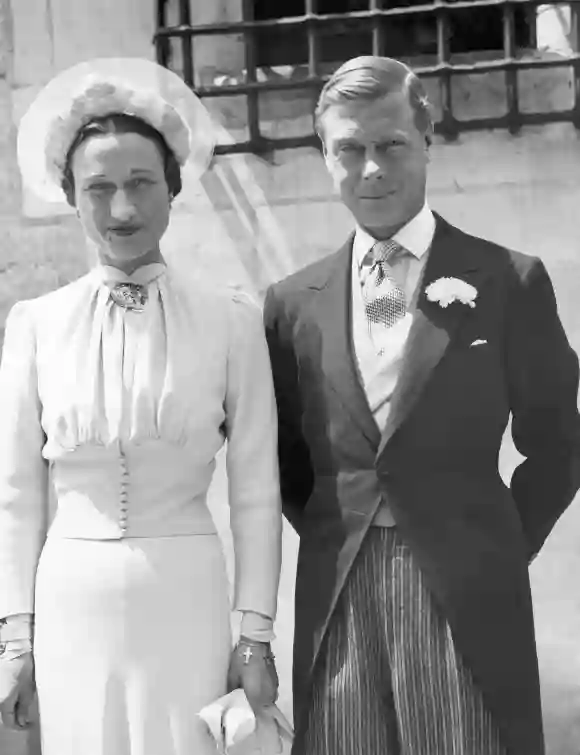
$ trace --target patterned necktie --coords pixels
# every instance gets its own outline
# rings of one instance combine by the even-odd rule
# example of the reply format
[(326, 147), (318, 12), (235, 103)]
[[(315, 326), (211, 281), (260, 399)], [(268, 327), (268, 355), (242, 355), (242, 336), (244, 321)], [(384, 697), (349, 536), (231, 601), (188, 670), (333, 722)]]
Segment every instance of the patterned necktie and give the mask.
[(406, 314), (406, 299), (405, 294), (393, 277), (389, 262), (397, 253), (402, 251), (403, 247), (391, 240), (376, 242), (372, 248), (373, 262), (371, 270), (363, 288), (366, 315), (369, 322), (369, 328), (372, 323), (381, 324), (389, 328), (396, 324)]

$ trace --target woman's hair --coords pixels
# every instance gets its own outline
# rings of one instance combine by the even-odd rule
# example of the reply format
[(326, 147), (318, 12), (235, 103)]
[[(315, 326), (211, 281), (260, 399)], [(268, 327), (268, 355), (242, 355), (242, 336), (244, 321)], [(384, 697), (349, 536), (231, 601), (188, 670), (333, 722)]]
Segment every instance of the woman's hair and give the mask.
[(432, 120), (429, 102), (421, 80), (405, 64), (393, 59), (375, 56), (363, 56), (348, 61), (336, 71), (322, 89), (315, 111), (315, 127), (319, 136), (323, 139), (323, 130), (322, 117), (329, 107), (359, 100), (369, 102), (375, 101), (394, 93), (401, 93), (408, 97), (409, 102), (415, 114), (415, 123), (418, 130), (425, 135), (429, 144), (431, 140)]
[(74, 178), (72, 170), (72, 159), (76, 150), (81, 144), (92, 136), (134, 133), (149, 139), (157, 145), (163, 158), (165, 178), (172, 198), (178, 195), (182, 188), (181, 171), (177, 160), (161, 133), (140, 118), (123, 113), (119, 113), (93, 119), (78, 131), (72, 144), (68, 151), (61, 185), (69, 205), (75, 206), (75, 193)]

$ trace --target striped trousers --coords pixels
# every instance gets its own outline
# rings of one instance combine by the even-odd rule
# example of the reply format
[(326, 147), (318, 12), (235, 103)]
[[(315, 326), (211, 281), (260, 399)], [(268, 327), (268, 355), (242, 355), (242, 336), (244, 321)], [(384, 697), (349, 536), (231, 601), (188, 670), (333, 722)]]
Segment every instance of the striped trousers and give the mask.
[(314, 673), (303, 755), (507, 755), (500, 744), (498, 732), (467, 669), (456, 651), (449, 626), (435, 605), (409, 548), (394, 529), (371, 527), (349, 575), (330, 623)]

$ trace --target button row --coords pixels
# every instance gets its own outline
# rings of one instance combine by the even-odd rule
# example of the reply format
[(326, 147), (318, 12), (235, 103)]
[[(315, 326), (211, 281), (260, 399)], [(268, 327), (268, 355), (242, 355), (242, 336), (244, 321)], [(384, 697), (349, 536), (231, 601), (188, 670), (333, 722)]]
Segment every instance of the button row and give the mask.
[(127, 492), (129, 472), (128, 471), (126, 459), (121, 450), (121, 474), (122, 476), (120, 485), (121, 489), (120, 498), (121, 503), (119, 520), (121, 532), (125, 533), (128, 527), (127, 522), (128, 515), (127, 511), (128, 501), (128, 492)]

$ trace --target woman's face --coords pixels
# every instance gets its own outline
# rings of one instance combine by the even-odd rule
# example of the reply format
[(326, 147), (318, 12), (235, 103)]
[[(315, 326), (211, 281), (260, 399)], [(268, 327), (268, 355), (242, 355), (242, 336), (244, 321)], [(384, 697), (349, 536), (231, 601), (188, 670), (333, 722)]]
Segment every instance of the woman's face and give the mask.
[(87, 236), (97, 244), (101, 260), (110, 264), (129, 264), (159, 249), (159, 243), (169, 223), (170, 198), (161, 151), (152, 140), (135, 133), (93, 135), (79, 145), (73, 156), (71, 165), (75, 190), (75, 200), (81, 223)]

